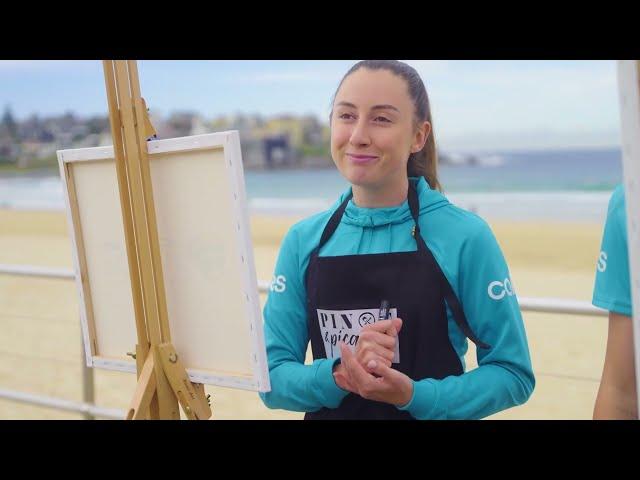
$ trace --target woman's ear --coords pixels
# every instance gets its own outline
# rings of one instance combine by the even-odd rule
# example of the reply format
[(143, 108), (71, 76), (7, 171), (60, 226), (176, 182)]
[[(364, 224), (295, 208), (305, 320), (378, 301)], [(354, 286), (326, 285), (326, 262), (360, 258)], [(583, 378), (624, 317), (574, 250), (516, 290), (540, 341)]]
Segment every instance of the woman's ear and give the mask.
[(422, 150), (431, 132), (431, 125), (427, 120), (419, 124), (414, 135), (414, 140), (411, 147), (411, 153), (416, 153)]

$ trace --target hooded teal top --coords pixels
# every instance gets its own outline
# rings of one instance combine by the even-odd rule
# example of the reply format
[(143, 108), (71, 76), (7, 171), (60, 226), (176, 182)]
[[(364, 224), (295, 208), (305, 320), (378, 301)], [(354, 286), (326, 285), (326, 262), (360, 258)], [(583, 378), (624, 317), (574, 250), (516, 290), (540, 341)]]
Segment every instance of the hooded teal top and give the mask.
[(595, 306), (627, 316), (632, 316), (632, 305), (630, 283), (630, 277), (625, 206), (625, 198), (623, 185), (619, 185), (613, 192), (609, 202), (607, 215), (600, 252), (598, 260), (592, 302)]
[[(531, 396), (535, 383), (523, 321), (507, 265), (499, 246), (488, 225), (479, 217), (450, 203), (444, 195), (430, 188), (424, 178), (420, 178), (417, 185), (420, 204), (419, 222), (422, 235), (459, 299), (472, 330), (483, 341), (492, 346), (489, 350), (477, 349), (478, 367), (459, 376), (452, 376), (439, 380), (428, 378), (414, 382), (413, 396), (409, 403), (399, 407), (418, 419), (478, 419), (525, 402)], [(336, 385), (332, 372), (335, 359), (318, 359), (307, 365), (303, 364), (309, 341), (306, 305), (305, 275), (311, 253), (318, 244), (323, 230), (332, 214), (351, 191), (344, 192), (330, 210), (314, 215), (292, 226), (282, 243), (267, 301), (263, 311), (265, 336), (272, 391), (259, 394), (267, 407), (305, 412), (316, 411), (323, 407), (336, 408), (348, 393)], [(319, 252), (319, 256), (332, 256), (416, 251), (416, 243), (411, 233), (414, 225), (407, 201), (396, 207), (378, 208), (363, 208), (356, 205), (351, 199), (336, 231)], [(468, 342), (447, 308), (449, 337), (463, 365)]]

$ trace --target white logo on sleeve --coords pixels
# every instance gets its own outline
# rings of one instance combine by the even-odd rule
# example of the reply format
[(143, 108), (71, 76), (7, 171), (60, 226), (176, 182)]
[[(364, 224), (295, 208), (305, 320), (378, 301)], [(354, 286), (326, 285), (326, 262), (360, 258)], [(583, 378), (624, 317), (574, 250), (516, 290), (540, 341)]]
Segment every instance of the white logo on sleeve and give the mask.
[(283, 275), (274, 275), (272, 279), (272, 281), (270, 285), (270, 291), (273, 292), (281, 293), (285, 291), (286, 289), (286, 277)]
[(514, 292), (512, 284), (508, 277), (501, 281), (493, 281), (489, 284), (487, 289), (489, 297), (495, 300), (500, 300), (506, 296), (504, 295), (513, 296)]
[(598, 271), (603, 272), (606, 270), (607, 266), (607, 254), (605, 251), (601, 251), (598, 260), (597, 267)]
[[(340, 357), (340, 350), (338, 343), (343, 342), (354, 352), (362, 329), (368, 325), (373, 325), (379, 317), (379, 308), (370, 308), (372, 309), (350, 310), (337, 310), (339, 311), (317, 309), (318, 320), (321, 334), (324, 345), (327, 358), (336, 358)], [(396, 341), (394, 356), (392, 363), (399, 363), (399, 341)], [(390, 311), (391, 318), (397, 318), (397, 308), (391, 308)]]

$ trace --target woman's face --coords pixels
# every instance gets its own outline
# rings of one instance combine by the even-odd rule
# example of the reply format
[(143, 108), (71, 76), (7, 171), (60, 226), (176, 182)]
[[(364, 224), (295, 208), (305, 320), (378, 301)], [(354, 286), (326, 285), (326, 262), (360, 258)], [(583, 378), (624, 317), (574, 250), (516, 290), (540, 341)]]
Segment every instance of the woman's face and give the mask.
[(405, 80), (387, 70), (372, 70), (361, 68), (350, 75), (344, 80), (335, 98), (331, 120), (331, 151), (334, 162), (342, 175), (351, 183), (361, 187), (379, 189), (407, 179), (407, 163), (410, 153), (419, 151), (423, 147), (429, 132), (429, 122), (424, 122), (416, 129), (414, 119), (414, 108)]

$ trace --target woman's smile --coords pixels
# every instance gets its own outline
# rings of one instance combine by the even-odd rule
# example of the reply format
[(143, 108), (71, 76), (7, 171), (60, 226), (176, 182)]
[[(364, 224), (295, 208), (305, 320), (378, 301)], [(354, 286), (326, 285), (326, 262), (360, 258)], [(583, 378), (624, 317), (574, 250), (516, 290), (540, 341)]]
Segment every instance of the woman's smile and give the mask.
[(348, 153), (346, 155), (351, 162), (356, 165), (367, 165), (375, 162), (379, 157), (379, 156)]

